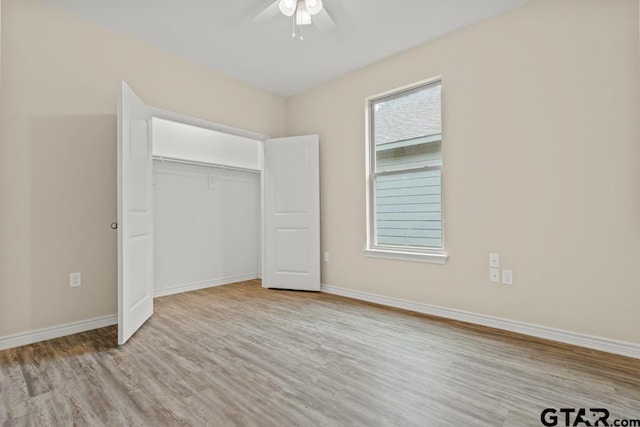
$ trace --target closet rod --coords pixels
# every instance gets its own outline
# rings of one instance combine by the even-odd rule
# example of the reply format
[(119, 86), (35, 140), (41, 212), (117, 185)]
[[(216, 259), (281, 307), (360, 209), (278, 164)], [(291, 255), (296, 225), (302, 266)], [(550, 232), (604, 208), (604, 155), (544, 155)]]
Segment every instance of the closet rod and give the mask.
[(153, 156), (153, 160), (160, 160), (158, 161), (193, 165), (211, 167), (231, 170), (258, 174), (262, 172), (259, 170), (252, 169), (225, 165), (205, 162), (193, 161), (180, 159), (171, 157), (157, 156)]

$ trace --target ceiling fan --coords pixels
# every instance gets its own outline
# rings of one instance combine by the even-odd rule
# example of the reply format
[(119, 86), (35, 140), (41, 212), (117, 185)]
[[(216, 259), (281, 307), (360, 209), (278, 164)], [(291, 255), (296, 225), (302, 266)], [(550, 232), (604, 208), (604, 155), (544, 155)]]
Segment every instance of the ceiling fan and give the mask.
[[(294, 30), (292, 37), (296, 37), (296, 27), (302, 27), (313, 23), (320, 32), (324, 33), (330, 31), (336, 27), (335, 23), (324, 7), (322, 0), (277, 0), (252, 18), (252, 22), (265, 22), (277, 16), (279, 12), (288, 17), (292, 17)], [(301, 40), (304, 38), (300, 35)]]

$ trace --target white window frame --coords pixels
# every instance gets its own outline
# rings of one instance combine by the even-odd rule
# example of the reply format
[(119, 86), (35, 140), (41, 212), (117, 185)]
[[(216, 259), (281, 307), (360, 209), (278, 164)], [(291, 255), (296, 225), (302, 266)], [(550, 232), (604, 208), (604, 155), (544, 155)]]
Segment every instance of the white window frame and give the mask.
[[(442, 76), (436, 76), (431, 78), (369, 97), (365, 101), (366, 145), (366, 220), (367, 226), (365, 255), (369, 257), (440, 264), (445, 264), (448, 258), (448, 254), (445, 250), (444, 191), (443, 181), (444, 171), (444, 152), (441, 148), (442, 166), (430, 166), (391, 172), (376, 172), (375, 168), (376, 160), (376, 151), (373, 128), (373, 104), (379, 100), (402, 96), (410, 92), (438, 83), (442, 84)], [(375, 177), (397, 173), (404, 173), (408, 171), (441, 170), (441, 204), (442, 248), (429, 248), (383, 245), (375, 245), (376, 219)], [(444, 147), (444, 132), (442, 128), (441, 139), (441, 147)]]

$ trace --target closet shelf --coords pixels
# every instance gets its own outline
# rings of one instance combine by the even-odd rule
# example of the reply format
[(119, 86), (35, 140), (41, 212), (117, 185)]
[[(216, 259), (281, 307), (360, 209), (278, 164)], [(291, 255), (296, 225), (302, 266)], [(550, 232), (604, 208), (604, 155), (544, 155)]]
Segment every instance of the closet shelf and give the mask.
[(220, 164), (181, 159), (177, 158), (161, 156), (153, 156), (153, 159), (158, 161), (185, 164), (218, 168), (222, 169), (246, 172), (258, 174), (262, 172), (259, 170), (234, 166)]

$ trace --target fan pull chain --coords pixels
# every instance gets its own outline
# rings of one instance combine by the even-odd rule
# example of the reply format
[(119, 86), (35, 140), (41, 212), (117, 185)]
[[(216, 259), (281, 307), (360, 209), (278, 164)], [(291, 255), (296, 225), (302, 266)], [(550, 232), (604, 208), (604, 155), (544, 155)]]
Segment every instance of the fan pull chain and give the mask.
[[(292, 16), (292, 38), (296, 38), (296, 28), (297, 25), (296, 16), (295, 12)], [(302, 41), (304, 41), (303, 32), (303, 28), (300, 24), (299, 27), (299, 31), (300, 37), (298, 38)]]

